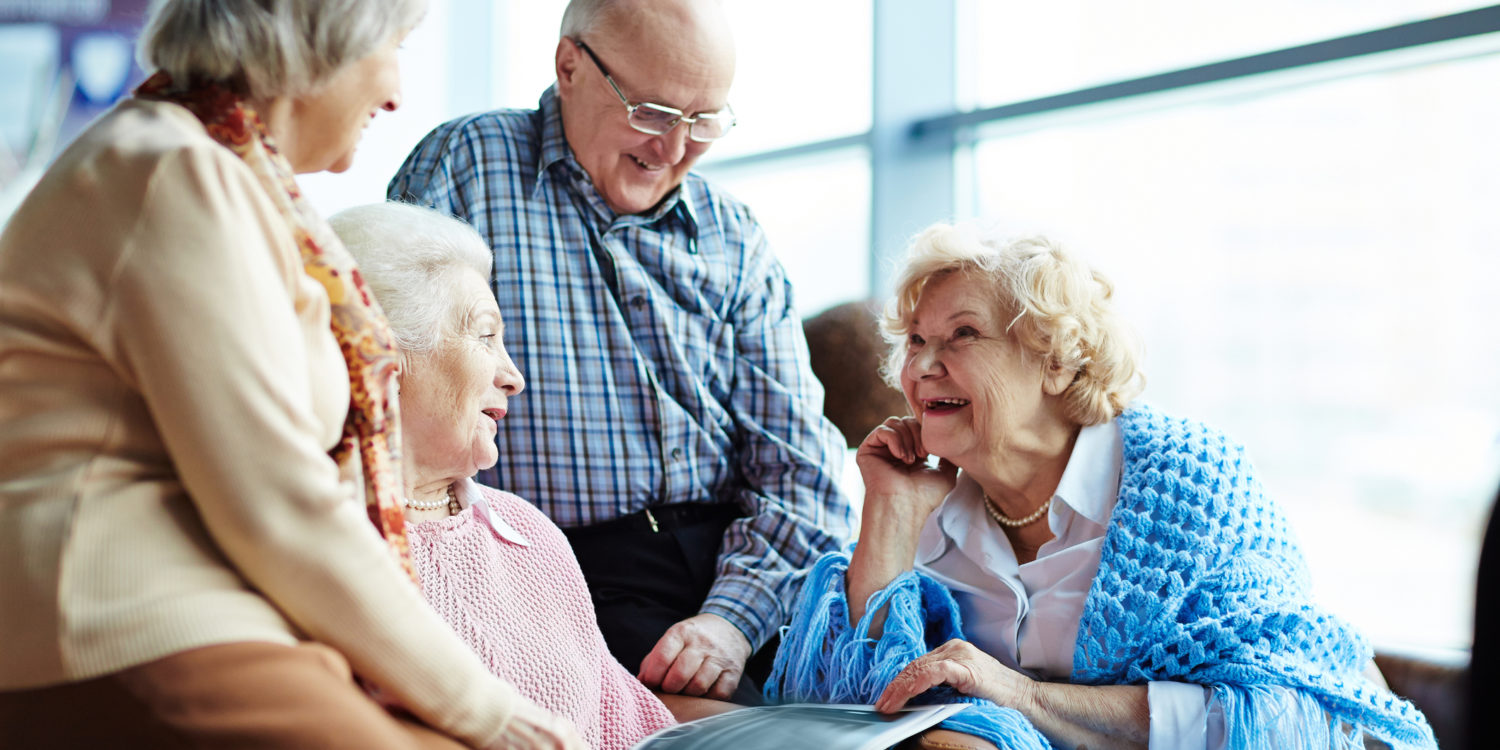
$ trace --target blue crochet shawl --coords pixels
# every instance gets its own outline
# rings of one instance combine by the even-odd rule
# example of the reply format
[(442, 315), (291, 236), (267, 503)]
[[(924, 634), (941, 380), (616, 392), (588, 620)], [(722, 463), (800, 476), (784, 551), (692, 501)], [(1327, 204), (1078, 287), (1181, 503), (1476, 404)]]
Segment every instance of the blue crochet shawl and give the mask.
[[(1242, 448), (1201, 423), (1169, 418), (1146, 406), (1136, 406), (1118, 418), (1125, 448), (1120, 493), (1103, 542), (1101, 561), (1084, 606), (1075, 648), (1072, 683), (1097, 685), (1176, 681), (1208, 685), (1223, 710), (1229, 748), (1277, 746), (1363, 748), (1363, 732), (1398, 748), (1436, 748), (1427, 721), (1411, 704), (1372, 684), (1361, 674), (1372, 653), (1367, 641), (1346, 624), (1311, 604), (1309, 575), (1284, 514), (1264, 493)], [(832, 553), (819, 560), (805, 581), (765, 692), (770, 700), (870, 703), (906, 664), (949, 639), (963, 637), (958, 609), (948, 589), (925, 575), (908, 571), (872, 597), (860, 622), (850, 624), (844, 588), (848, 553)], [(976, 704), (943, 725), (983, 737), (1003, 748), (1047, 748), (1050, 744), (1019, 712), (942, 689), (923, 696), (928, 702), (964, 700)], [(1267, 687), (1290, 688), (1302, 711), (1289, 713)], [(869, 638), (870, 617), (882, 607), (889, 608), (880, 640)]]

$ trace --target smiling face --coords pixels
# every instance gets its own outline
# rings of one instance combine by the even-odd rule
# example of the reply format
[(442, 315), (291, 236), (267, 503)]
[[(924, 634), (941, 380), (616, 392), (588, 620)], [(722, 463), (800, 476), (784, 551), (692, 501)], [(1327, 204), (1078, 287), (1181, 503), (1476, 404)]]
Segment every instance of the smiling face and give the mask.
[(290, 99), (290, 119), (294, 133), (287, 143), (287, 157), (296, 172), (303, 173), (322, 171), (343, 172), (351, 166), (354, 153), (366, 127), (379, 111), (393, 111), (400, 106), (400, 78), (396, 52), (403, 37), (396, 37), (363, 58), (341, 68), (327, 81), (311, 93)]
[(984, 464), (1013, 444), (1029, 442), (1024, 437), (1054, 428), (1061, 420), (1056, 395), (1067, 382), (1047, 375), (1042, 359), (1024, 350), (1006, 330), (1008, 321), (997, 307), (990, 282), (972, 275), (953, 273), (935, 279), (926, 286), (911, 318), (899, 381), (911, 411), (922, 424), (922, 440), (927, 450), (968, 470)]
[[(649, 3), (606, 13), (606, 20), (584, 37), (631, 103), (649, 102), (672, 107), (692, 115), (724, 109), (734, 72), (734, 52), (725, 21), (718, 15), (717, 3)], [(694, 163), (708, 150), (709, 144), (690, 141), (687, 124), (681, 123), (663, 136), (636, 131), (628, 122), (627, 110), (600, 70), (571, 39), (560, 39), (556, 55), (557, 88), (567, 142), (604, 201), (619, 215), (648, 212), (683, 181)]]
[(402, 431), (410, 482), (417, 486), (468, 477), (497, 463), (498, 455), (495, 440), (498, 420), (506, 414), (508, 399), (524, 390), (524, 381), (502, 344), (503, 323), (497, 304), (484, 279), (477, 273), (466, 269), (454, 271), (444, 285), (452, 298), (451, 317), (432, 351), (404, 357), (401, 385)]

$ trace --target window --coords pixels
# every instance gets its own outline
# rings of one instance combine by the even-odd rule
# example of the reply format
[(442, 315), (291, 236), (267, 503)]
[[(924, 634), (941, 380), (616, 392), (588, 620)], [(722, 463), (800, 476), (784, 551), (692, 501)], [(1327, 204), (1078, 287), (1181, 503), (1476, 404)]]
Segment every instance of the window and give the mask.
[(971, 50), (959, 67), (967, 98), (981, 108), (1353, 34), (1470, 9), (1475, 3), (1463, 0), (1341, 0), (1312, 3), (1295, 0), (1262, 0), (1258, 2), (1205, 3), (1194, 0), (1154, 0), (1126, 3), (1102, 3), (1085, 0), (1054, 0), (1044, 3), (1025, 3), (1014, 0), (960, 0), (960, 51)]
[(843, 302), (869, 296), (870, 265), (869, 236), (870, 178), (868, 150), (858, 147), (815, 156), (756, 163), (751, 166), (709, 171), (709, 177), (750, 206), (766, 231), (769, 240), (794, 287), (796, 307), (804, 318)]
[(871, 124), (872, 16), (870, 3), (857, 0), (758, 0), (726, 3), (736, 40), (737, 68), (731, 99), (740, 121), (732, 134), (714, 147), (711, 158), (724, 158), (867, 132)]
[[(871, 124), (872, 12), (870, 3), (850, 0), (809, 3), (796, 0), (764, 0), (725, 4), (736, 36), (737, 68), (731, 99), (740, 122), (731, 134), (713, 146), (699, 170), (752, 207), (793, 284), (797, 308), (805, 318), (835, 304), (870, 295), (870, 161), (867, 147), (846, 147), (807, 156), (774, 158), (774, 150), (867, 132)], [(749, 165), (715, 167), (713, 161), (770, 151), (773, 157)]]
[(1500, 103), (1487, 93), (1500, 77), (1500, 53), (1284, 88), (1276, 87), (984, 138), (973, 150), (974, 206), (1018, 231), (1041, 230), (1060, 236), (1117, 282), (1118, 301), (1146, 341), (1149, 384), (1144, 398), (1176, 413), (1206, 419), (1247, 445), (1269, 489), (1291, 514), (1313, 570), (1319, 599), (1384, 643), (1466, 648), (1471, 638), (1475, 560), (1500, 461), (1500, 390), (1493, 388), (1500, 365), (1500, 297), (1490, 289), (1500, 269), (1494, 238), (1500, 235), (1500, 154), (1491, 143)]

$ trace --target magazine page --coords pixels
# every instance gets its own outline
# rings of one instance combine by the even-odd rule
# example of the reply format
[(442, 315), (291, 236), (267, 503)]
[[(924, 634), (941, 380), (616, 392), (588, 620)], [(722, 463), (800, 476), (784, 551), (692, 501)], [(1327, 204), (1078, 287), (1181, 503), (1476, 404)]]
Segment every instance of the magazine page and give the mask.
[(894, 714), (882, 714), (867, 705), (789, 704), (774, 706), (750, 707), (708, 717), (662, 730), (635, 745), (634, 750), (719, 750), (725, 748), (741, 750), (884, 750), (966, 708), (968, 704), (952, 704), (910, 707)]

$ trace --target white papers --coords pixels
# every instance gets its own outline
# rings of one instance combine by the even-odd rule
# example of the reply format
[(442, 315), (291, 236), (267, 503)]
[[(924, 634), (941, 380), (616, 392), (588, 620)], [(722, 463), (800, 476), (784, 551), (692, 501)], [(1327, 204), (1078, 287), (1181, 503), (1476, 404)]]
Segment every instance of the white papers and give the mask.
[(878, 713), (869, 705), (788, 704), (777, 706), (750, 707), (708, 717), (662, 730), (635, 745), (633, 750), (719, 750), (725, 748), (745, 750), (884, 750), (966, 708), (968, 704), (953, 704), (911, 707), (890, 715)]

